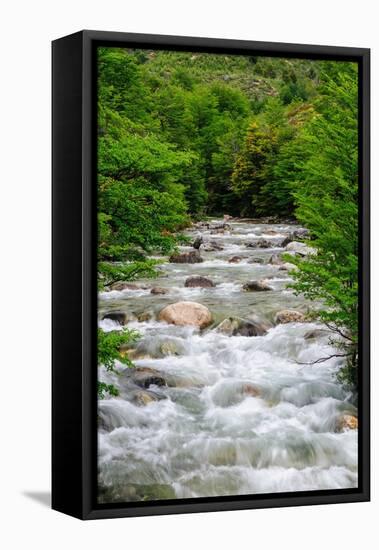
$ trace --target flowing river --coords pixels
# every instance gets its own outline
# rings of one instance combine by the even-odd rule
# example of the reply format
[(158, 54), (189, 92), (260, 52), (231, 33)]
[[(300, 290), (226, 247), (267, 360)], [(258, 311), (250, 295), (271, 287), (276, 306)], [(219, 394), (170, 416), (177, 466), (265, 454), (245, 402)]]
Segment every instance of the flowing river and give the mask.
[[(193, 239), (201, 233), (204, 243), (200, 249), (203, 263), (161, 263), (159, 278), (136, 282), (137, 287), (99, 293), (99, 326), (104, 330), (121, 330), (121, 325), (113, 318), (103, 318), (110, 313), (123, 313), (128, 319), (127, 327), (138, 330), (141, 336), (130, 356), (141, 374), (151, 373), (150, 382), (141, 384), (121, 363), (117, 365), (120, 374), (107, 373), (103, 367), (99, 367), (99, 379), (120, 387), (120, 396), (100, 400), (98, 407), (99, 435), (98, 444), (99, 502), (151, 500), (344, 488), (357, 487), (357, 429), (340, 428), (343, 415), (356, 415), (355, 397), (335, 379), (342, 359), (334, 357), (322, 363), (309, 364), (336, 352), (329, 342), (330, 336), (316, 324), (307, 322), (274, 323), (275, 314), (284, 308), (306, 313), (310, 304), (287, 288), (290, 278), (287, 270), (268, 262), (272, 255), (283, 252), (280, 243), (298, 226), (283, 224), (262, 224), (232, 220), (225, 229), (218, 229), (219, 220), (212, 220), (209, 226), (200, 224), (187, 232)], [(189, 326), (178, 326), (156, 321), (161, 308), (179, 301), (198, 302), (208, 307), (213, 317), (213, 325), (203, 330)], [(269, 330), (262, 336), (228, 335), (214, 328), (228, 317), (263, 319)], [(213, 288), (185, 288), (185, 280), (191, 275), (204, 276), (216, 283)], [(242, 287), (247, 281), (266, 279), (272, 290), (263, 292), (246, 292)], [(270, 248), (248, 248), (260, 238), (270, 242)], [(165, 294), (151, 294), (152, 286), (162, 287)], [(182, 252), (193, 250), (190, 246), (184, 246)]]

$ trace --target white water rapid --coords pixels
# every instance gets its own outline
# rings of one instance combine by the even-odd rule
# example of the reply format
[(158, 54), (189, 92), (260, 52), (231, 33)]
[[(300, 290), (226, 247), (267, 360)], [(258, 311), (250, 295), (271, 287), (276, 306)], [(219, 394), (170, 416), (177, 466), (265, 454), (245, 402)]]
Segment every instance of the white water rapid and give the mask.
[[(283, 251), (278, 245), (296, 226), (283, 224), (267, 225), (244, 222), (230, 222), (230, 229), (219, 233), (209, 228), (200, 229), (205, 242), (200, 250), (205, 262), (196, 264), (162, 263), (160, 277), (153, 281), (136, 281), (140, 288), (100, 293), (99, 299), (99, 324), (103, 330), (121, 330), (117, 322), (102, 317), (109, 312), (125, 312), (131, 320), (126, 327), (138, 330), (142, 335), (137, 344), (135, 366), (157, 370), (168, 385), (162, 385), (159, 378), (142, 391), (151, 392), (152, 399), (145, 403), (135, 399), (140, 389), (134, 385), (125, 367), (118, 363), (119, 375), (109, 374), (100, 366), (99, 379), (120, 387), (120, 396), (99, 400), (98, 410), (99, 424), (98, 455), (100, 502), (151, 500), (343, 488), (357, 487), (357, 429), (336, 429), (342, 414), (356, 415), (355, 398), (335, 379), (342, 360), (336, 357), (320, 364), (305, 364), (333, 354), (328, 334), (312, 323), (292, 323), (273, 325), (274, 316), (280, 310), (289, 308), (305, 313), (310, 305), (286, 287), (290, 279), (287, 271), (266, 262), (272, 255)], [(156, 320), (157, 313), (165, 306), (183, 300), (198, 302), (208, 307), (214, 317), (214, 324), (205, 330), (171, 325)], [(265, 336), (229, 336), (213, 330), (217, 324), (227, 317), (249, 318), (253, 315), (272, 324)], [(184, 281), (191, 275), (206, 276), (217, 285), (213, 288), (184, 288)], [(264, 292), (245, 292), (241, 286), (248, 281), (266, 278), (273, 290)], [(272, 243), (272, 248), (256, 249), (245, 246), (262, 237)], [(168, 293), (155, 295), (150, 293), (151, 286), (165, 287)], [(206, 251), (208, 242), (216, 243), (221, 250)], [(238, 264), (227, 262), (235, 254), (242, 257)], [(138, 322), (141, 313), (147, 313), (146, 321)], [(190, 233), (194, 237), (200, 233), (197, 228)]]

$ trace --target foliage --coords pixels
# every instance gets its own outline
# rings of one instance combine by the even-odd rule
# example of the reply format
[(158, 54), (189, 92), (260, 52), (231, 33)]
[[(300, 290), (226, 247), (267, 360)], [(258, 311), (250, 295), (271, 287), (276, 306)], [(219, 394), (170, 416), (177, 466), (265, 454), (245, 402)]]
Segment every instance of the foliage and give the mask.
[[(105, 332), (98, 328), (97, 349), (98, 364), (104, 366), (108, 372), (112, 372), (117, 373), (116, 367), (116, 360), (131, 368), (133, 365), (129, 358), (120, 352), (120, 346), (127, 344), (131, 344), (136, 341), (139, 337), (137, 332), (129, 330)], [(98, 381), (98, 396), (103, 399), (106, 393), (113, 396), (118, 396), (118, 389), (113, 385)]]
[(333, 64), (326, 63), (322, 75), (322, 84), (319, 97), (315, 105), (317, 114), (302, 132), (303, 156), (294, 175), (294, 194), (297, 219), (309, 228), (317, 254), (295, 262), (300, 269), (295, 275), (296, 280), (294, 288), (312, 300), (322, 300), (324, 307), (317, 312), (317, 318), (323, 322), (338, 336), (336, 343), (343, 351), (347, 359), (346, 366), (341, 374), (346, 381), (355, 384), (357, 379), (358, 341), (358, 149), (358, 101), (357, 70), (353, 64), (346, 64), (338, 72)]

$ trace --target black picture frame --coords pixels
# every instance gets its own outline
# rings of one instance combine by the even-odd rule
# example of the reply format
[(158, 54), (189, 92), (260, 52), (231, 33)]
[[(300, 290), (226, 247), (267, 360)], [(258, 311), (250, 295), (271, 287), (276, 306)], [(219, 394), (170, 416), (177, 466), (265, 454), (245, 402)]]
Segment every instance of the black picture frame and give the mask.
[[(360, 48), (272, 43), (234, 40), (136, 34), (85, 30), (52, 42), (52, 71), (53, 121), (52, 125), (53, 235), (52, 348), (52, 508), (81, 519), (90, 519), (290, 506), (366, 501), (370, 499), (370, 215), (369, 207), (370, 165), (370, 50)], [(198, 51), (205, 52), (356, 61), (359, 66), (359, 166), (361, 183), (359, 201), (360, 283), (359, 288), (360, 358), (359, 381), (359, 487), (350, 489), (162, 501), (107, 505), (96, 505), (97, 450), (96, 395), (97, 370), (96, 365), (96, 292), (96, 80), (95, 48), (100, 45)]]

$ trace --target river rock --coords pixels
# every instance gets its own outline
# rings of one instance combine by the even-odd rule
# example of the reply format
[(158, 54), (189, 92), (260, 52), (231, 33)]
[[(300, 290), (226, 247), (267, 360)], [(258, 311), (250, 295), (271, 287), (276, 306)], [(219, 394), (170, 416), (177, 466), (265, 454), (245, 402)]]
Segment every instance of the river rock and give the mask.
[(193, 276), (186, 279), (184, 286), (188, 288), (200, 287), (201, 288), (211, 288), (216, 286), (211, 280), (205, 277), (201, 276)]
[(153, 287), (150, 292), (151, 294), (158, 295), (163, 295), (168, 293), (168, 289), (167, 288), (159, 287)]
[(261, 291), (272, 291), (273, 289), (274, 288), (270, 287), (266, 280), (262, 279), (262, 280), (251, 281), (244, 284), (242, 288), (246, 291), (250, 292)]
[(128, 344), (124, 344), (119, 347), (119, 352), (122, 357), (127, 357), (131, 360), (133, 361), (142, 360), (148, 360), (153, 359), (153, 357), (145, 351), (137, 348), (128, 348)]
[(307, 340), (314, 339), (325, 336), (328, 332), (326, 329), (312, 329), (314, 330), (307, 331), (304, 335), (304, 339)]
[(272, 248), (272, 243), (269, 241), (265, 239), (261, 238), (261, 239), (246, 244), (246, 247), (249, 248)]
[(119, 281), (112, 284), (110, 287), (111, 290), (121, 291), (124, 290), (138, 290), (142, 288), (144, 288), (135, 284), (126, 282)]
[(220, 244), (214, 241), (210, 241), (210, 242), (203, 244), (203, 250), (209, 252), (216, 251), (220, 251), (224, 250), (224, 247)]
[(166, 396), (160, 395), (154, 392), (150, 391), (142, 390), (140, 390), (133, 393), (132, 401), (139, 406), (145, 406), (153, 402), (155, 402), (166, 398)]
[(130, 379), (137, 385), (143, 388), (148, 388), (152, 385), (161, 386), (167, 386), (167, 382), (163, 376), (158, 370), (147, 367), (134, 367), (127, 370), (127, 373), (130, 374)]
[(136, 314), (136, 315), (138, 322), (147, 322), (155, 318), (154, 312), (152, 310), (148, 310)]
[(201, 246), (203, 243), (203, 237), (201, 236), (197, 236), (195, 240), (192, 245), (194, 249), (199, 250)]
[(246, 259), (246, 256), (233, 256), (227, 261), (230, 263), (238, 263), (242, 261), (244, 259)]
[(303, 257), (316, 254), (316, 250), (314, 248), (310, 247), (305, 244), (301, 242), (295, 241), (293, 241), (288, 244), (285, 248), (286, 251), (295, 253), (297, 255), (303, 256)]
[(294, 238), (294, 239), (303, 238), (308, 238), (310, 234), (309, 230), (306, 228), (301, 228), (294, 230), (292, 234)]
[(336, 431), (354, 430), (358, 428), (358, 418), (355, 416), (348, 414), (343, 414), (337, 421), (336, 427)]
[(212, 323), (212, 315), (208, 308), (200, 303), (188, 301), (182, 301), (167, 306), (160, 311), (158, 318), (158, 320), (167, 322), (168, 323), (181, 326), (189, 325), (196, 326), (200, 328), (204, 328)]
[(216, 332), (219, 332), (229, 336), (236, 336), (236, 335), (249, 337), (254, 336), (262, 336), (266, 334), (268, 327), (264, 325), (264, 323), (253, 320), (249, 320), (236, 317), (231, 317), (223, 320), (215, 329)]
[(195, 263), (199, 263), (203, 262), (203, 259), (201, 258), (199, 250), (193, 250), (191, 251), (172, 255), (169, 259), (170, 264), (171, 263), (187, 263), (191, 264)]
[(283, 263), (283, 261), (278, 254), (274, 254), (269, 258), (268, 263), (268, 264), (273, 265), (281, 266)]
[(121, 325), (125, 325), (128, 323), (129, 319), (128, 315), (124, 312), (109, 312), (103, 316), (103, 320), (108, 319), (118, 323)]
[(286, 310), (282, 310), (276, 313), (275, 318), (275, 323), (279, 324), (283, 324), (295, 322), (304, 322), (305, 320), (305, 315), (299, 311), (287, 309)]
[(279, 246), (283, 248), (284, 248), (290, 243), (294, 240), (293, 235), (291, 234), (284, 238), (284, 239), (280, 244)]

